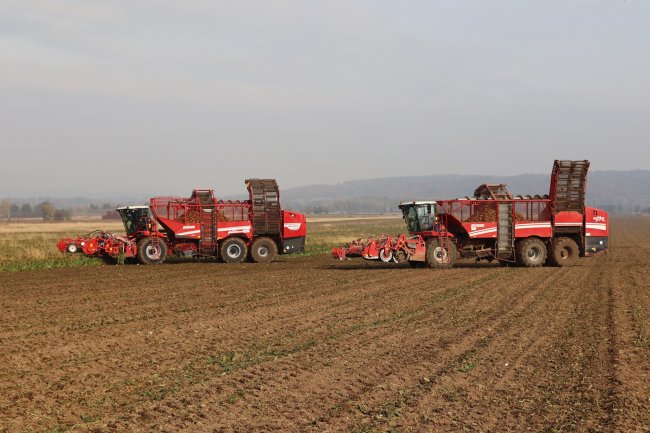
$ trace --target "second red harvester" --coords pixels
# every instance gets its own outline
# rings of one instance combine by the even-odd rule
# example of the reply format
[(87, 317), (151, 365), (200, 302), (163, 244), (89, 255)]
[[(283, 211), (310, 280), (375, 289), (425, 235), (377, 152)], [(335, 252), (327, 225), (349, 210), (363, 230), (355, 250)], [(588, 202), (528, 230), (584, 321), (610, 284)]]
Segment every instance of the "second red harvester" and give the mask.
[(475, 189), (473, 197), (428, 201), (415, 201), (399, 204), (409, 234), (355, 241), (342, 248), (332, 249), (334, 258), (343, 259), (350, 256), (360, 256), (366, 259), (393, 262), (407, 261), (416, 267), (449, 268), (460, 258), (472, 258), (528, 267), (547, 265), (566, 266), (574, 264), (578, 257), (597, 255), (608, 251), (609, 235), (609, 218), (606, 211), (585, 205), (586, 183), (589, 162), (585, 160), (576, 161), (556, 160), (553, 167), (549, 194), (544, 196), (513, 196), (503, 184), (484, 184)]

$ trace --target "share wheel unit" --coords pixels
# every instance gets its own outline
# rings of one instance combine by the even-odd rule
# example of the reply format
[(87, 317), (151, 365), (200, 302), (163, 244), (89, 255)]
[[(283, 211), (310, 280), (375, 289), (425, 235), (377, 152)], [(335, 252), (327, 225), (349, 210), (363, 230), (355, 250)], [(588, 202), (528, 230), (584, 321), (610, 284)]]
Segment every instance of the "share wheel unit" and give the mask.
[(580, 252), (579, 247), (573, 239), (566, 237), (560, 237), (553, 241), (550, 247), (548, 261), (549, 265), (561, 267), (572, 266), (578, 259)]
[(146, 237), (139, 240), (137, 244), (137, 258), (139, 263), (148, 265), (159, 264), (163, 263), (166, 257), (167, 251), (167, 245), (163, 239), (159, 239), (154, 243), (152, 239), (148, 237)]
[(240, 238), (236, 237), (232, 237), (227, 239), (222, 242), (219, 250), (221, 259), (227, 263), (238, 263), (243, 261), (247, 256), (248, 250), (245, 242)]
[(379, 258), (382, 262), (387, 263), (392, 262), (394, 257), (393, 255), (393, 251), (388, 249), (387, 253), (384, 249), (379, 252)]
[(267, 237), (262, 237), (255, 240), (252, 245), (250, 254), (253, 262), (258, 263), (268, 263), (273, 261), (276, 257), (278, 253), (278, 249), (277, 245), (274, 240)]
[(75, 243), (71, 243), (67, 245), (66, 250), (69, 253), (73, 254), (77, 252), (78, 251), (78, 247), (77, 246)]
[(516, 254), (516, 261), (519, 266), (528, 267), (540, 267), (545, 263), (547, 255), (547, 250), (543, 241), (537, 238), (527, 238), (518, 243)]
[(438, 238), (433, 238), (426, 241), (426, 258), (425, 262), (429, 268), (452, 268), (458, 256), (458, 254), (455, 245), (451, 240), (447, 239), (447, 247), (443, 248), (440, 244)]
[[(398, 263), (402, 263), (408, 260), (408, 256), (406, 252), (399, 250), (400, 251), (396, 251), (393, 255), (393, 262)], [(418, 263), (416, 262), (411, 262), (414, 263)]]

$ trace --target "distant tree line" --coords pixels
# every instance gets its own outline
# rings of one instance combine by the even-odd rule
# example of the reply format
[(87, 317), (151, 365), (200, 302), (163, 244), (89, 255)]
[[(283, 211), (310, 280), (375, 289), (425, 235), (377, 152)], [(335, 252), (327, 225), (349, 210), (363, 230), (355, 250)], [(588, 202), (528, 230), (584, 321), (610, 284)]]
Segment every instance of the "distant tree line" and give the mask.
[(305, 200), (287, 200), (282, 204), (287, 208), (313, 215), (334, 214), (382, 214), (399, 212), (397, 206), (399, 202), (393, 199), (385, 197), (356, 197), (352, 198), (327, 199)]
[(42, 202), (33, 206), (29, 203), (17, 204), (13, 204), (7, 199), (0, 201), (0, 217), (9, 220), (13, 218), (41, 218), (45, 221), (67, 221), (72, 219), (72, 210), (65, 208), (56, 208), (51, 202), (47, 201)]
[(105, 211), (106, 210), (112, 210), (114, 209), (114, 205), (110, 203), (105, 203), (100, 206), (96, 204), (90, 204), (88, 207), (89, 211), (96, 213), (101, 210)]
[(619, 204), (614, 205), (608, 204), (597, 206), (605, 210), (610, 213), (615, 214), (650, 214), (650, 207), (646, 207), (639, 205), (630, 206), (626, 206)]
[(55, 200), (46, 199), (39, 201), (21, 201), (15, 202), (9, 199), (0, 199), (0, 219), (42, 218), (45, 221), (66, 221), (71, 219), (73, 215), (100, 215), (106, 219), (110, 219), (115, 218), (115, 215), (120, 216), (115, 211), (116, 205), (110, 202), (88, 203), (83, 203), (83, 199), (68, 199), (62, 200), (63, 205)]

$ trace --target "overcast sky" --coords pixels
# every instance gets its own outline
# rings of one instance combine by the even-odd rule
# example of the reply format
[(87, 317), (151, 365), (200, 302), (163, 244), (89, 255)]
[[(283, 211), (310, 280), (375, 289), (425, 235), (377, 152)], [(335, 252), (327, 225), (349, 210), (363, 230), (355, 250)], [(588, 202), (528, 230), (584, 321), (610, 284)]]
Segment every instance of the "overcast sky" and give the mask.
[(251, 1), (181, 0), (175, 1), (1, 0), (0, 11), (0, 196), (138, 194), (188, 194), (194, 186), (213, 187), (219, 195), (242, 193), (246, 177), (275, 177), (285, 187), (376, 177), (443, 173), (488, 174), (549, 173), (554, 158), (590, 159), (594, 170), (650, 169), (650, 2), (644, 0), (472, 1), (303, 0)]

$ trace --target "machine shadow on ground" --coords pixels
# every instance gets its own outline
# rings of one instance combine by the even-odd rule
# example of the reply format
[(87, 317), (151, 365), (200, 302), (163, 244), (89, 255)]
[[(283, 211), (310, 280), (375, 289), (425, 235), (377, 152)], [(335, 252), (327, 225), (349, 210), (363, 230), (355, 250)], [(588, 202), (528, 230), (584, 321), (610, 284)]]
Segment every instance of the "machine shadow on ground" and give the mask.
[[(338, 270), (376, 270), (399, 269), (419, 269), (413, 267), (407, 263), (385, 263), (374, 261), (354, 261), (350, 260), (349, 262), (328, 264), (319, 266), (321, 269)], [(484, 262), (460, 261), (455, 263), (452, 269), (457, 268), (474, 268), (481, 269), (500, 268), (501, 266), (495, 262), (491, 263)], [(432, 269), (436, 271), (442, 271), (446, 269)], [(418, 268), (421, 269), (430, 269), (429, 267)]]

